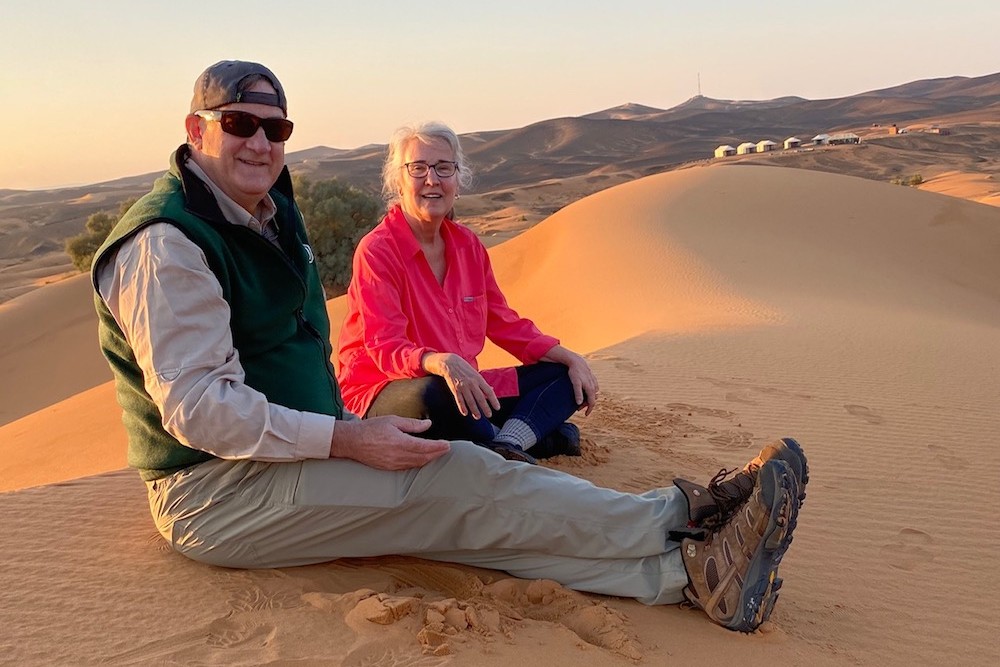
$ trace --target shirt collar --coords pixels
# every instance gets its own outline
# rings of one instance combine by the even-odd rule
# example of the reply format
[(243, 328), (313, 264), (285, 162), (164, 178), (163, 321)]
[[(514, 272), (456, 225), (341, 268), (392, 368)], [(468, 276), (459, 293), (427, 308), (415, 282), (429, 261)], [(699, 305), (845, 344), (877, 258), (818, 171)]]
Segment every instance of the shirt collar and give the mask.
[(266, 194), (259, 204), (253, 216), (220, 189), (191, 157), (187, 156), (185, 162), (185, 167), (207, 185), (215, 197), (226, 220), (232, 223), (248, 227), (259, 232), (273, 220), (277, 211), (276, 206), (270, 194)]
[[(402, 252), (408, 256), (414, 256), (422, 252), (420, 245), (410, 226), (400, 206), (396, 203), (386, 214), (386, 227)], [(462, 234), (457, 233), (455, 228), (459, 225), (446, 217), (441, 225), (441, 234), (447, 248), (459, 248), (469, 244)]]

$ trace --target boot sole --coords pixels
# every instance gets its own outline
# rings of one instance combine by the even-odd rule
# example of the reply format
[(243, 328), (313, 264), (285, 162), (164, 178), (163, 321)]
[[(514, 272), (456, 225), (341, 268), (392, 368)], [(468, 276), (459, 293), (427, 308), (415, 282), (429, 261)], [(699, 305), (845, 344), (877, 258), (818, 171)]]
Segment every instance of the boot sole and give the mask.
[(777, 575), (780, 562), (792, 540), (792, 534), (796, 524), (799, 504), (796, 497), (798, 484), (791, 467), (782, 460), (779, 465), (770, 466), (765, 464), (761, 469), (769, 468), (766, 478), (761, 480), (761, 490), (764, 500), (771, 508), (768, 524), (750, 564), (741, 594), (741, 614), (727, 625), (730, 629), (748, 633), (755, 631), (772, 613), (782, 581)]
[(800, 444), (794, 439), (790, 437), (783, 437), (780, 440), (788, 450), (790, 450), (801, 463), (801, 470), (791, 464), (790, 458), (782, 457), (790, 466), (797, 482), (798, 489), (797, 496), (800, 504), (804, 502), (806, 495), (805, 488), (809, 480), (809, 470), (807, 458)]

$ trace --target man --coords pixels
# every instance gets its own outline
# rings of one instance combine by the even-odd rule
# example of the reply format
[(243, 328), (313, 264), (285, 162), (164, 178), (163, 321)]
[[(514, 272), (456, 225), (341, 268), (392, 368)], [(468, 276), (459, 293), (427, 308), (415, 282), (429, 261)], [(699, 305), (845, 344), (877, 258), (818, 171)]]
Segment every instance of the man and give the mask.
[(129, 461), (147, 483), (150, 506), (157, 528), (175, 550), (195, 560), (231, 567), (277, 567), (321, 562), (343, 557), (405, 554), (504, 570), (520, 577), (553, 579), (578, 590), (633, 597), (649, 604), (693, 602), (717, 622), (733, 630), (752, 631), (769, 616), (780, 585), (776, 570), (791, 538), (808, 473), (804, 455), (794, 439), (779, 440), (729, 480), (720, 474), (707, 488), (685, 481), (638, 496), (601, 488), (556, 470), (509, 461), (472, 443), (419, 439), (429, 422), (388, 416), (360, 421), (344, 410), (333, 370), (324, 296), (284, 161), (284, 143), (292, 133), (284, 90), (272, 71), (256, 63), (225, 61), (212, 65), (198, 78), (186, 121), (187, 143), (174, 152), (170, 170), (126, 213), (95, 256), (93, 274), (102, 348), (113, 370), (129, 442)]

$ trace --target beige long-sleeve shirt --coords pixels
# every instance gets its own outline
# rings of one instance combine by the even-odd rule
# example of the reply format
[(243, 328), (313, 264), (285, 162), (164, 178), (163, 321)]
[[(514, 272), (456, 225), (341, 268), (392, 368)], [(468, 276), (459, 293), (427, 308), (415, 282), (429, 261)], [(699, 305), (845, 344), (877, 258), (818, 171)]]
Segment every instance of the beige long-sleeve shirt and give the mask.
[[(267, 402), (266, 396), (245, 384), (245, 375), (229, 329), (230, 311), (219, 284), (200, 249), (172, 224), (155, 222), (134, 234), (96, 270), (99, 292), (132, 348), (144, 376), (145, 389), (161, 411), (163, 427), (183, 444), (221, 458), (278, 461), (328, 458), (336, 418), (297, 410)], [(191, 159), (184, 165), (211, 188), (228, 222), (253, 229), (272, 242), (277, 238), (274, 203), (268, 195), (253, 216), (223, 193)], [(355, 418), (345, 412), (345, 419)]]

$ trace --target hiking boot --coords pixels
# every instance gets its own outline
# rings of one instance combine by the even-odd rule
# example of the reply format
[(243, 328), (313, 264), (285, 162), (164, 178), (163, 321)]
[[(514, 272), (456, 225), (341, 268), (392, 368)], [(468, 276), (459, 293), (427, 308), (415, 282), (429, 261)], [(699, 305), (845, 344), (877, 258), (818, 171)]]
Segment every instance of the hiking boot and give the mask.
[(557, 455), (576, 456), (581, 456), (580, 440), (581, 441), (579, 428), (573, 423), (565, 422), (554, 431), (544, 437), (530, 448), (530, 453), (538, 459), (550, 458)]
[(681, 541), (681, 552), (689, 583), (682, 592), (690, 604), (701, 609), (715, 622), (731, 630), (751, 633), (771, 616), (782, 581), (777, 575), (778, 566), (791, 541), (798, 514), (797, 484), (791, 466), (783, 460), (771, 458), (757, 468), (755, 486), (748, 500), (727, 522), (715, 529)]
[(693, 526), (710, 528), (725, 523), (741, 505), (747, 501), (754, 489), (759, 469), (767, 460), (781, 460), (788, 463), (794, 478), (795, 494), (800, 504), (805, 501), (805, 485), (808, 481), (808, 466), (805, 454), (797, 441), (792, 438), (782, 438), (766, 445), (757, 456), (738, 471), (722, 469), (709, 483), (707, 489), (683, 479), (675, 479), (674, 484), (683, 490), (689, 501), (690, 517)]

